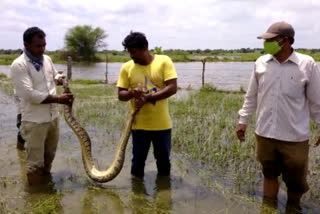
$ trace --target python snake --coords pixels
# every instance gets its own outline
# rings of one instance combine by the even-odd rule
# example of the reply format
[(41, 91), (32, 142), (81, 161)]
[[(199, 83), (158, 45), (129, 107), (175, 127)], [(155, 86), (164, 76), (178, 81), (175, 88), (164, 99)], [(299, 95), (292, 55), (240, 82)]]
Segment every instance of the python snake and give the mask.
[[(130, 135), (133, 122), (136, 114), (138, 110), (133, 111), (130, 115), (127, 121), (125, 129), (120, 141), (115, 157), (112, 163), (108, 169), (101, 171), (96, 168), (93, 161), (92, 154), (91, 145), (91, 141), (89, 136), (87, 132), (74, 117), (72, 113), (72, 103), (69, 105), (64, 105), (63, 111), (65, 120), (66, 122), (77, 136), (79, 140), (81, 147), (82, 154), (82, 158), (85, 170), (88, 176), (94, 181), (102, 183), (110, 181), (116, 177), (120, 172), (123, 166), (125, 158), (125, 152), (128, 141)], [(64, 93), (71, 93), (67, 80), (63, 82)]]

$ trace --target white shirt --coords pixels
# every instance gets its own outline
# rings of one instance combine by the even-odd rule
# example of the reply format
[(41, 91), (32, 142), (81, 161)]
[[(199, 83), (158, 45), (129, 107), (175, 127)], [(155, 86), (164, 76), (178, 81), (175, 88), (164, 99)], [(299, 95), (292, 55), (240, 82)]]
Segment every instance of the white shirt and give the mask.
[(271, 55), (264, 55), (257, 59), (249, 84), (244, 103), (242, 108), (239, 112), (240, 117), (239, 124), (247, 124), (250, 115), (256, 110), (256, 134), (261, 136), (280, 140), (296, 142), (307, 140), (309, 137), (309, 130), (310, 116), (314, 119), (318, 126), (320, 125), (320, 71), (312, 57), (294, 51), (285, 62), (280, 63)]
[(58, 117), (58, 104), (41, 104), (42, 101), (46, 99), (48, 95), (56, 95), (56, 86), (54, 81), (59, 75), (55, 69), (50, 57), (44, 54), (44, 58), (43, 65), (39, 71), (36, 70), (25, 53), (24, 53), (16, 59), (15, 59), (11, 66), (11, 75), (16, 93), (20, 100), (21, 101), (20, 106), (22, 114), (22, 121), (28, 121), (38, 123), (50, 122), (51, 121)]

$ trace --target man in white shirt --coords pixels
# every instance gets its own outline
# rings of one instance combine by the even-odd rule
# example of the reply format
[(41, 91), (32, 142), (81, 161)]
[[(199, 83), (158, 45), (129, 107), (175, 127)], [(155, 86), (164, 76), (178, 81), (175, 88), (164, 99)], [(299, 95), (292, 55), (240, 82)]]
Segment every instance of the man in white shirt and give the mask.
[(23, 35), (24, 47), (25, 45), (24, 53), (14, 60), (11, 66), (11, 75), (16, 93), (21, 102), (20, 104), (22, 115), (21, 133), (23, 138), (26, 142), (27, 162), (27, 177), (30, 185), (34, 185), (42, 183), (46, 180), (46, 175), (50, 175), (51, 165), (54, 158), (59, 137), (58, 108), (57, 103), (62, 104), (71, 104), (73, 101), (73, 94), (68, 94), (56, 95), (56, 87), (55, 80), (61, 81), (61, 77), (55, 69), (50, 57), (44, 54), (46, 44), (45, 33), (40, 29), (36, 27), (31, 27), (26, 30)]
[[(287, 206), (287, 210), (292, 209), (300, 209), (299, 203), (302, 195), (309, 189), (306, 178), (308, 167), (308, 160), (309, 144), (308, 146), (310, 114), (319, 127), (320, 123), (320, 72), (318, 67), (312, 57), (295, 52), (291, 45), (294, 43), (294, 30), (292, 26), (285, 22), (276, 22), (270, 26), (267, 32), (257, 38), (264, 39), (264, 49), (267, 54), (257, 59), (250, 81), (243, 106), (239, 113), (240, 118), (236, 130), (237, 135), (240, 141), (244, 140), (248, 120), (250, 115), (256, 111), (256, 127), (255, 132), (257, 140), (256, 149), (257, 160), (262, 164), (264, 179), (264, 202), (275, 207), (277, 203), (277, 196), (279, 188), (278, 177), (281, 175), (287, 187), (287, 193), (288, 197)], [(316, 144), (320, 145), (320, 137)]]

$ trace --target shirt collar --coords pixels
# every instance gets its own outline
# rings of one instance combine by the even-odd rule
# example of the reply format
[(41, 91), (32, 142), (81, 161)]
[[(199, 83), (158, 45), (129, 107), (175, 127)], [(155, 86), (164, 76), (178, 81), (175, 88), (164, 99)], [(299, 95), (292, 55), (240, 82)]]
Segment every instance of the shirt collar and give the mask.
[(25, 58), (29, 63), (31, 60), (25, 53), (24, 51), (23, 54)]
[[(285, 63), (287, 62), (290, 61), (298, 65), (300, 61), (299, 60), (299, 59), (295, 50), (293, 50), (293, 51), (289, 57), (287, 57), (289, 58), (282, 63)], [(266, 63), (271, 60), (275, 60), (277, 61), (275, 57), (270, 54), (267, 54), (264, 58), (264, 62)]]
[(287, 60), (288, 61), (290, 61), (298, 65), (300, 61), (298, 57), (296, 51), (295, 53), (294, 49), (292, 53)]
[(268, 54), (264, 56), (263, 59), (264, 63), (266, 63), (274, 58), (271, 54)]

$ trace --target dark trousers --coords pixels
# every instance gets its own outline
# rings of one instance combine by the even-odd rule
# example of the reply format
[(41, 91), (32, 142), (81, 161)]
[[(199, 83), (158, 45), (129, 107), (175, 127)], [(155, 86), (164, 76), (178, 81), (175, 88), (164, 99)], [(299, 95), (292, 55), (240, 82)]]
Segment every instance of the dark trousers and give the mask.
[(24, 144), (25, 142), (25, 141), (22, 137), (20, 132), (21, 120), (22, 115), (20, 114), (18, 114), (17, 117), (16, 125), (18, 129), (17, 140), (18, 143)]
[(144, 171), (145, 163), (151, 143), (152, 141), (154, 152), (154, 156), (156, 160), (156, 163), (158, 171), (158, 175), (170, 175), (171, 164), (170, 163), (171, 139), (171, 129), (166, 130), (155, 131), (137, 130), (132, 130), (132, 137), (133, 147), (132, 151), (133, 155), (132, 161), (131, 174), (138, 177), (144, 177)]

